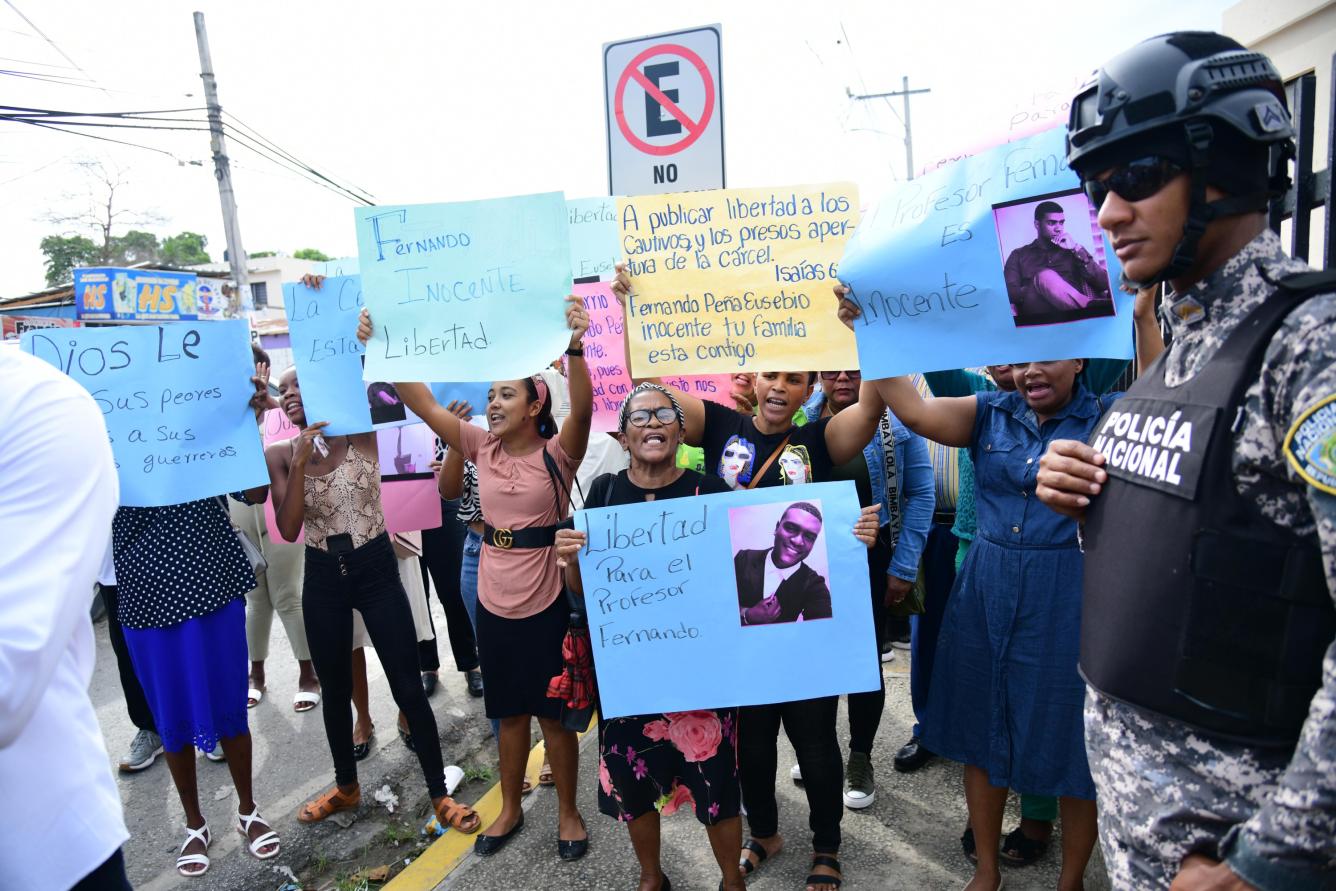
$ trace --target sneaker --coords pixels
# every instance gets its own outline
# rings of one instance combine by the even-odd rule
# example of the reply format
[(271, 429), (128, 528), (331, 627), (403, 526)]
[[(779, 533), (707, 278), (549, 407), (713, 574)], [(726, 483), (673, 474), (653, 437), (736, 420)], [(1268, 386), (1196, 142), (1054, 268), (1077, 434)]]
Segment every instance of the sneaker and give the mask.
[(221, 745), (221, 742), (217, 743), (212, 751), (205, 753), (205, 757), (211, 761), (216, 763), (225, 761), (226, 757)]
[(790, 777), (795, 784), (803, 784), (803, 779), (801, 769), (799, 765), (795, 763), (790, 770)]
[(895, 649), (888, 646), (888, 648), (880, 654), (880, 661), (883, 663), (890, 663), (895, 661), (897, 657)]
[(857, 810), (865, 808), (873, 804), (875, 799), (874, 771), (868, 753), (850, 752), (846, 770), (846, 788), (843, 798), (846, 807)]
[(119, 771), (127, 773), (138, 772), (151, 766), (159, 755), (164, 751), (161, 739), (154, 731), (140, 729), (134, 738), (126, 755), (119, 764)]
[(911, 638), (910, 631), (907, 629), (898, 636), (890, 641), (890, 646), (895, 649), (907, 651), (911, 649)]

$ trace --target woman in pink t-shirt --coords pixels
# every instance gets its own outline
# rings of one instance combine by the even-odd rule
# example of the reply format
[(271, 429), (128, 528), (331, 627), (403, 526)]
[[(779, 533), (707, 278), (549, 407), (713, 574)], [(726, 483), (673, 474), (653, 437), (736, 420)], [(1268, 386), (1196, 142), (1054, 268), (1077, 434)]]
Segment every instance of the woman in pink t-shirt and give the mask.
[[(476, 634), (485, 687), (484, 700), (487, 717), (500, 720), (499, 748), (503, 803), (501, 813), (474, 845), (478, 855), (494, 854), (522, 828), (521, 790), (529, 748), (531, 717), (539, 718), (558, 795), (558, 853), (565, 861), (581, 858), (588, 849), (588, 832), (575, 803), (578, 760), (576, 734), (561, 727), (561, 701), (546, 697), (548, 682), (563, 670), (561, 648), (570, 616), (553, 550), (556, 527), (567, 515), (570, 486), (587, 447), (594, 400), (581, 342), (590, 321), (579, 296), (567, 296), (566, 320), (572, 331), (568, 357), (570, 413), (558, 435), (551, 411), (551, 396), (541, 376), (493, 382), (485, 409), (489, 432), (463, 422), (438, 404), (425, 383), (394, 383), (402, 399), (451, 449), (457, 449), (477, 466), (485, 533), (480, 568)], [(370, 315), (364, 309), (357, 334), (366, 343), (372, 331)]]

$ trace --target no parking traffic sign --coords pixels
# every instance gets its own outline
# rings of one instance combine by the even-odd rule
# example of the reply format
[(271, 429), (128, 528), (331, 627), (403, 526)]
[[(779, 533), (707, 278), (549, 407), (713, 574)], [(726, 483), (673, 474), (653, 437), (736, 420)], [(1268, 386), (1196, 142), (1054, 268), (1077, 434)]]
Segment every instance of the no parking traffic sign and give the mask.
[(604, 58), (610, 195), (633, 195), (724, 188), (723, 113), (720, 55), (720, 25), (710, 26), (604, 44)]

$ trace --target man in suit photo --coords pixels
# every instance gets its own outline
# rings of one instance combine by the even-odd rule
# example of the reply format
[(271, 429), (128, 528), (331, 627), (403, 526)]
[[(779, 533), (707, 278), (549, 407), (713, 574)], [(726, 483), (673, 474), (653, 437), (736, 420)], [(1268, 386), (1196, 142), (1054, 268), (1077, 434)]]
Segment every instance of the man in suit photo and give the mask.
[(762, 625), (830, 618), (832, 614), (831, 600), (827, 580), (805, 562), (811, 553), (822, 528), (822, 517), (818, 507), (808, 502), (795, 502), (787, 507), (776, 524), (773, 547), (763, 549), (741, 549), (735, 555), (735, 571), (742, 625)]

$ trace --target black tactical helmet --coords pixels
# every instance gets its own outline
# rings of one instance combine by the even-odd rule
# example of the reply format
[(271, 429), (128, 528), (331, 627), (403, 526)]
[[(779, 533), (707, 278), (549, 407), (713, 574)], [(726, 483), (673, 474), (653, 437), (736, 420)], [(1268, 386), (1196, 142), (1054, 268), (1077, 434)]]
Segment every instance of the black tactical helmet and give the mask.
[[(1148, 39), (1108, 61), (1072, 101), (1068, 130), (1068, 163), (1084, 180), (1104, 170), (1147, 155), (1163, 155), (1181, 164), (1192, 176), (1191, 204), (1183, 236), (1168, 267), (1151, 281), (1130, 283), (1145, 286), (1181, 274), (1192, 266), (1199, 237), (1214, 218), (1264, 209), (1271, 198), (1288, 190), (1287, 163), (1293, 155), (1293, 133), (1281, 78), (1267, 56), (1248, 50), (1229, 37), (1210, 32), (1177, 32)], [(1230, 196), (1213, 202), (1206, 201), (1205, 188), (1210, 183)]]

